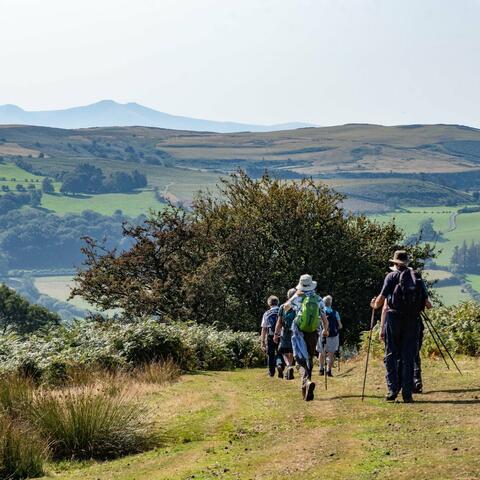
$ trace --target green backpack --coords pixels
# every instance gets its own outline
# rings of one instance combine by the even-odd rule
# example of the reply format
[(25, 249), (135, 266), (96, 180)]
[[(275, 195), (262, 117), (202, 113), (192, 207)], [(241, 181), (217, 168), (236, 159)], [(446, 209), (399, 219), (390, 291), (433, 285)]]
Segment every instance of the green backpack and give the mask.
[(305, 296), (302, 302), (301, 308), (297, 316), (295, 321), (299, 329), (303, 332), (314, 332), (319, 329), (320, 322), (318, 300), (318, 296), (316, 295)]

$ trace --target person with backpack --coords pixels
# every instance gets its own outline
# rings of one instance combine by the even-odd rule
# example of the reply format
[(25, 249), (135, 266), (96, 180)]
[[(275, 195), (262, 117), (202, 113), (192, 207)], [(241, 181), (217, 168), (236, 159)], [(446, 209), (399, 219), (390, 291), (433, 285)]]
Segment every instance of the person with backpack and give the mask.
[[(279, 309), (277, 322), (275, 330), (274, 340), (279, 346), (278, 353), (282, 355), (286, 366), (286, 372), (285, 376), (286, 380), (294, 380), (293, 360), (293, 351), (291, 338), (292, 336), (292, 324), (296, 315), (294, 309), (290, 308), (289, 311), (285, 311), (286, 304), (282, 304)], [(296, 292), (295, 288), (293, 288), (288, 290), (287, 295), (287, 301), (291, 299)]]
[(295, 312), (296, 316), (292, 324), (292, 345), (295, 359), (299, 365), (302, 379), (302, 396), (306, 401), (310, 401), (314, 399), (314, 395), (315, 383), (311, 381), (313, 366), (313, 358), (316, 353), (316, 346), (320, 335), (328, 336), (328, 323), (322, 298), (316, 292), (317, 282), (313, 281), (311, 275), (305, 274), (300, 277), (299, 283), (296, 288), (296, 292), (286, 304), (285, 309), (287, 312), (291, 307)]
[(269, 309), (263, 314), (261, 325), (261, 348), (267, 353), (268, 363), (268, 373), (270, 377), (274, 377), (276, 368), (278, 371), (278, 377), (283, 379), (284, 366), (282, 357), (278, 352), (278, 348), (277, 344), (274, 340), (275, 328), (278, 320), (279, 304), (279, 299), (275, 296), (270, 296), (267, 301)]
[[(395, 401), (401, 389), (404, 403), (412, 403), (414, 363), (417, 350), (420, 327), (420, 314), (426, 307), (431, 308), (426, 287), (419, 273), (409, 267), (410, 260), (407, 252), (403, 250), (397, 250), (390, 262), (394, 265), (391, 272), (386, 275), (381, 293), (371, 301), (371, 308), (378, 309), (387, 303), (385, 314), (382, 318), (382, 322), (380, 335), (385, 344), (385, 355), (386, 379), (388, 392), (385, 398), (388, 401)], [(399, 366), (402, 370), (399, 376)]]
[[(332, 296), (328, 295), (323, 300), (328, 321), (328, 336), (324, 339), (320, 338), (317, 345), (317, 352), (319, 353), (320, 375), (322, 376), (326, 374), (332, 378), (332, 369), (335, 353), (339, 348), (339, 331), (342, 327), (340, 316), (338, 312), (332, 308)], [(324, 370), (325, 360), (327, 364), (327, 371)]]

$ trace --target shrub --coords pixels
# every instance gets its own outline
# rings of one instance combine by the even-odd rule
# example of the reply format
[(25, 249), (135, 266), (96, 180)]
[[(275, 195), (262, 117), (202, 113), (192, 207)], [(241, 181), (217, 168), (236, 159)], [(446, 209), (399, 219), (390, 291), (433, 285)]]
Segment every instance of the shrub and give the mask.
[(142, 451), (150, 446), (153, 438), (148, 422), (146, 409), (132, 400), (125, 391), (96, 386), (86, 386), (57, 391), (45, 391), (37, 394), (32, 403), (30, 415), (32, 423), (44, 437), (50, 439), (53, 458), (62, 459), (68, 458), (85, 459), (107, 459)]
[(5, 479), (22, 479), (38, 477), (43, 475), (43, 464), (47, 456), (47, 448), (43, 445), (37, 434), (27, 427), (4, 416), (0, 418), (0, 478)]

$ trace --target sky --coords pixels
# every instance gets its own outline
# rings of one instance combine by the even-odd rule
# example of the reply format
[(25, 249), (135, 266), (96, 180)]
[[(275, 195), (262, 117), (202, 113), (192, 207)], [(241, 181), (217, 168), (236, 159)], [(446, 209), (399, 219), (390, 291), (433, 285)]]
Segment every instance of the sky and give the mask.
[(267, 124), (295, 121), (310, 122), (322, 126), (356, 122), (392, 125), (416, 123), (453, 123), (480, 127), (480, 0), (105, 0), (0, 0), (0, 104), (16, 104), (28, 110), (48, 110), (88, 104), (104, 99), (139, 103), (168, 113), (208, 119)]

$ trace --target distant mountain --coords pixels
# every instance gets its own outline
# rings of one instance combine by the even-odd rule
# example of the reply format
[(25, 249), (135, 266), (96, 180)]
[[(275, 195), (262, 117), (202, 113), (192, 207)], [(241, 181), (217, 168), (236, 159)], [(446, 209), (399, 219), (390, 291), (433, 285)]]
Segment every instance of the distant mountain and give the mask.
[(207, 131), (223, 133), (239, 132), (243, 131), (260, 132), (288, 130), (307, 127), (311, 127), (315, 125), (297, 122), (273, 125), (255, 125), (230, 122), (213, 121), (172, 115), (165, 113), (134, 103), (121, 104), (111, 100), (103, 100), (94, 104), (60, 110), (42, 111), (27, 111), (15, 105), (6, 105), (0, 106), (0, 124), (19, 124), (73, 129), (78, 128), (120, 126), (138, 126), (155, 127), (178, 130), (199, 131)]

